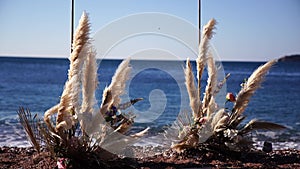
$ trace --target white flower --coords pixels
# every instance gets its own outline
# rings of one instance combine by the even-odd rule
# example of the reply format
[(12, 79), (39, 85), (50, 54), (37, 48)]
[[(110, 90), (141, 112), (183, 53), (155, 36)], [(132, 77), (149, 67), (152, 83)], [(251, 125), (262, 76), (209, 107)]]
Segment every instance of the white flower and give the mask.
[(224, 137), (228, 137), (228, 138), (232, 139), (237, 136), (238, 132), (238, 130), (228, 129), (227, 128), (224, 132)]

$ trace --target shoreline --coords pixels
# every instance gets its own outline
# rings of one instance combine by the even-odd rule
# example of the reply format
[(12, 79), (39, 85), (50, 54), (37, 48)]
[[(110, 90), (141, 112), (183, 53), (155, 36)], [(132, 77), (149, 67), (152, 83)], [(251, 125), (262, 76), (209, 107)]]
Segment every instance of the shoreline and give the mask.
[[(281, 150), (292, 149), (299, 150), (300, 152), (300, 142), (296, 142), (292, 140), (290, 141), (284, 141), (286, 142), (270, 140), (264, 140), (267, 141), (273, 144), (272, 145), (273, 150)], [(24, 140), (17, 140), (19, 141), (10, 140), (10, 142), (4, 142), (0, 143), (0, 147), (10, 147), (25, 148), (32, 147), (32, 146), (29, 141), (25, 138)], [(254, 146), (257, 150), (261, 150), (263, 146), (264, 141), (262, 140), (257, 140), (257, 138), (254, 138)], [(144, 143), (146, 144), (139, 144), (133, 145), (133, 147), (137, 147), (141, 146), (148, 147), (150, 146), (155, 147), (157, 147), (150, 143), (148, 144)], [(158, 145), (156, 146), (160, 146), (162, 145)], [(24, 135), (25, 137), (25, 132)]]

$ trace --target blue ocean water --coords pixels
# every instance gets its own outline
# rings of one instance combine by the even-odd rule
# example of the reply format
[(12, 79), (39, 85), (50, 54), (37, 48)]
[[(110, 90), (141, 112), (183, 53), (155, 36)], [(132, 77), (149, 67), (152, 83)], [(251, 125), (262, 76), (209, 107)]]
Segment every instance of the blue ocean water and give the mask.
[[(42, 118), (45, 111), (58, 103), (66, 80), (69, 63), (68, 59), (26, 58), (0, 57), (0, 146), (22, 146), (28, 144), (22, 128), (19, 124), (17, 116), (17, 111), (20, 106), (28, 108)], [(188, 111), (188, 98), (184, 90), (184, 80), (183, 73), (184, 61), (132, 61), (133, 72), (127, 89), (127, 93), (123, 100), (140, 97), (145, 99), (129, 109), (138, 115), (134, 128), (141, 128), (147, 126), (151, 126), (153, 132), (161, 132), (163, 127), (172, 124), (180, 111)], [(270, 71), (260, 89), (253, 96), (245, 112), (246, 121), (256, 118), (262, 120), (278, 123), (289, 127), (285, 130), (280, 132), (257, 132), (258, 140), (270, 140), (274, 142), (279, 142), (279, 145), (284, 146), (288, 143), (290, 148), (300, 148), (300, 119), (299, 115), (300, 103), (300, 62), (278, 62)], [(263, 64), (262, 62), (222, 62), (225, 73), (230, 73), (231, 75), (227, 83), (227, 91), (237, 94), (240, 89), (240, 85), (244, 78), (249, 77), (254, 70), (259, 66)], [(99, 60), (99, 67), (98, 71), (99, 85), (96, 96), (98, 100), (98, 105), (101, 105), (102, 92), (105, 86), (109, 85), (112, 77), (121, 60)], [(203, 91), (205, 87), (206, 78), (202, 81)], [(225, 107), (230, 107), (230, 104), (226, 104)], [(193, 62), (193, 66), (195, 71), (195, 63)]]

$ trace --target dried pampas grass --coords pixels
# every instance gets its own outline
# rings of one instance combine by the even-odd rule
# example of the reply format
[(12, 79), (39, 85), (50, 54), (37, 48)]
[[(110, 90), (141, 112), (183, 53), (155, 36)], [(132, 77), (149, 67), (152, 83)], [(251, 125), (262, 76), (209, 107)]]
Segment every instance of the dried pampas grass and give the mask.
[(223, 109), (221, 109), (213, 116), (211, 124), (211, 127), (214, 133), (216, 133), (222, 130), (223, 129), (225, 129), (225, 125), (227, 124), (229, 117), (225, 110)]
[[(54, 106), (45, 112), (44, 119), (47, 126), (51, 131), (51, 132), (55, 132), (60, 131), (64, 129), (71, 129), (74, 124), (76, 120), (75, 114), (79, 112), (79, 100), (81, 89), (81, 80), (82, 70), (81, 70), (87, 51), (88, 46), (89, 48), (89, 35), (90, 27), (87, 14), (84, 11), (80, 19), (78, 27), (74, 35), (74, 40), (72, 46), (72, 52), (69, 58), (70, 62), (70, 67), (68, 71), (68, 80), (66, 81), (64, 89), (59, 104)], [(56, 126), (55, 129), (50, 121), (50, 117), (57, 113)]]
[[(225, 146), (230, 149), (239, 151), (246, 150), (250, 150), (252, 146), (252, 143), (245, 135), (249, 132), (260, 129), (275, 130), (280, 130), (286, 128), (283, 126), (278, 124), (256, 120), (252, 120), (247, 124), (242, 127), (239, 126), (245, 118), (242, 114), (247, 106), (251, 97), (260, 86), (267, 72), (276, 61), (274, 60), (268, 62), (254, 71), (247, 81), (241, 86), (243, 86), (236, 99), (229, 99), (226, 101), (235, 102), (232, 111), (222, 108), (220, 109), (215, 101), (216, 94), (220, 92), (221, 89), (231, 74), (227, 74), (223, 80), (218, 83), (217, 76), (218, 69), (213, 58), (210, 54), (209, 47), (209, 41), (212, 37), (216, 22), (213, 18), (208, 24), (204, 26), (201, 42), (199, 46), (199, 54), (196, 61), (197, 65), (197, 75), (198, 85), (196, 90), (191, 64), (189, 58), (186, 60), (185, 77), (185, 84), (189, 95), (190, 105), (193, 112), (193, 123), (185, 124), (179, 115), (178, 119), (175, 124), (179, 131), (177, 136), (181, 141), (171, 146), (171, 148), (181, 153), (185, 149), (196, 146), (200, 143), (208, 144), (211, 146)], [(204, 69), (207, 64), (208, 78), (203, 99), (201, 102), (201, 80)]]
[(96, 90), (98, 85), (98, 80), (97, 73), (98, 67), (96, 57), (96, 51), (91, 48), (90, 48), (89, 52), (88, 52), (86, 60), (83, 66), (82, 79), (82, 100), (80, 112), (77, 113), (80, 121), (80, 125), (83, 132), (84, 133), (86, 133), (86, 128), (91, 128), (91, 123), (90, 121), (92, 118), (95, 106), (97, 102), (95, 94), (96, 94)]
[(82, 88), (82, 101), (80, 113), (91, 113), (94, 111), (94, 107), (96, 103), (96, 99), (95, 94), (98, 84), (98, 80), (97, 75), (98, 66), (96, 60), (96, 53), (93, 49), (89, 49), (91, 50), (88, 52), (87, 58), (84, 65), (83, 69)]
[(213, 113), (217, 110), (218, 106), (216, 102), (215, 101), (214, 96), (212, 96), (208, 105), (206, 109), (205, 108), (206, 114), (207, 119), (210, 119)]
[(50, 118), (51, 118), (51, 116), (57, 113), (59, 108), (59, 104), (56, 105), (47, 110), (44, 114), (44, 121), (47, 126), (51, 132), (55, 132), (55, 128), (54, 128)]
[[(102, 107), (106, 104), (113, 105), (117, 107), (118, 107), (121, 101), (120, 96), (124, 94), (125, 92), (126, 83), (129, 78), (129, 76), (131, 71), (131, 67), (129, 63), (130, 62), (130, 58), (128, 57), (127, 59), (123, 60), (121, 64), (118, 67), (115, 73), (109, 86), (104, 89), (103, 95), (101, 107)], [(109, 105), (108, 109), (110, 107)]]
[(197, 66), (197, 70), (198, 88), (198, 95), (200, 99), (201, 97), (201, 79), (206, 63), (206, 61), (208, 53), (209, 45), (209, 41), (214, 33), (213, 30), (215, 29), (216, 21), (215, 19), (211, 19), (204, 27), (202, 32), (202, 36), (201, 41), (199, 47), (199, 54), (197, 59), (196, 60)]
[[(216, 106), (213, 96), (215, 89), (217, 78), (216, 80), (217, 72), (214, 61), (212, 57), (208, 57), (209, 49), (209, 41), (212, 37), (215, 27), (216, 23), (215, 19), (211, 19), (204, 27), (202, 34), (201, 42), (199, 45), (199, 54), (196, 60), (197, 72), (197, 77), (198, 83), (196, 88), (194, 80), (194, 76), (190, 62), (189, 58), (187, 58), (185, 72), (185, 83), (189, 96), (190, 102), (190, 106), (193, 112), (192, 115), (194, 121), (189, 124), (185, 124), (179, 121), (179, 129), (184, 129), (183, 132), (179, 132), (179, 136), (177, 137), (182, 137), (182, 134), (185, 134), (185, 137), (178, 143), (173, 145), (172, 148), (178, 151), (180, 151), (186, 148), (194, 146), (199, 143), (199, 133), (198, 135), (199, 130), (202, 125), (208, 118), (203, 116), (206, 114), (210, 115), (214, 110)], [(204, 69), (206, 65), (207, 59), (209, 63), (208, 66), (209, 75), (208, 84), (203, 102), (201, 102), (201, 80)], [(184, 130), (188, 129), (188, 131)]]
[(25, 131), (27, 135), (28, 139), (33, 147), (37, 150), (38, 154), (40, 152), (41, 144), (38, 139), (40, 139), (37, 137), (41, 135), (38, 132), (37, 121), (36, 116), (37, 118), (37, 114), (36, 113), (34, 117), (32, 117), (30, 112), (29, 109), (26, 109), (26, 110), (22, 107), (20, 107), (17, 113), (18, 113), (19, 119), (21, 124), (25, 130)]
[(245, 134), (251, 131), (256, 130), (262, 130), (260, 129), (269, 130), (281, 130), (286, 128), (287, 127), (274, 123), (270, 122), (260, 121), (256, 119), (254, 119), (252, 120), (245, 125), (240, 131), (239, 129), (239, 134)]
[(171, 146), (171, 148), (179, 153), (183, 152), (184, 150), (188, 148), (195, 147), (199, 142), (199, 140), (198, 129), (194, 128), (191, 128), (188, 132), (186, 136), (178, 143)]
[[(44, 121), (46, 125), (36, 122), (39, 131), (38, 135), (34, 132), (29, 120), (30, 117), (24, 109), (19, 109), (19, 115), (20, 121), (25, 129), (32, 143), (39, 152), (40, 144), (35, 136), (39, 136), (45, 144), (53, 156), (58, 156), (74, 157), (78, 155), (94, 155), (100, 152), (103, 147), (112, 145), (114, 149), (119, 150), (123, 149), (129, 144), (136, 142), (137, 139), (145, 135), (149, 129), (149, 127), (137, 133), (133, 134), (126, 133), (130, 129), (134, 122), (135, 115), (129, 111), (129, 113), (121, 112), (136, 103), (144, 99), (141, 98), (133, 99), (128, 102), (121, 104), (121, 100), (120, 96), (124, 94), (127, 81), (131, 71), (130, 63), (130, 58), (125, 59), (119, 66), (116, 71), (109, 86), (104, 90), (102, 104), (99, 110), (96, 106), (97, 102), (95, 95), (98, 83), (97, 72), (98, 67), (96, 57), (96, 53), (90, 41), (89, 36), (90, 27), (87, 14), (84, 12), (81, 17), (78, 26), (74, 35), (74, 40), (72, 46), (72, 52), (69, 58), (70, 63), (68, 73), (68, 78), (64, 85), (64, 89), (60, 98), (60, 102), (46, 111), (44, 115)], [(50, 118), (57, 113), (55, 127)], [(81, 127), (81, 132), (79, 131), (77, 127)], [(130, 136), (124, 137), (125, 133)]]
[(226, 74), (226, 75), (222, 81), (218, 84), (216, 89), (214, 95), (218, 94), (226, 82), (229, 77), (230, 77), (230, 73)]
[[(207, 61), (209, 48), (209, 41), (212, 37), (213, 33), (213, 31), (215, 28), (216, 23), (215, 19), (211, 19), (204, 27), (202, 34), (202, 37), (201, 42), (199, 45), (199, 54), (197, 60), (196, 58), (197, 74), (197, 78), (198, 82), (196, 90), (194, 79), (194, 75), (192, 71), (192, 68), (188, 57), (186, 62), (185, 77), (185, 81), (186, 87), (188, 91), (190, 102), (190, 106), (193, 112), (193, 115), (194, 121), (199, 120), (204, 115), (203, 110), (207, 105), (210, 101), (211, 95), (207, 95), (205, 102), (206, 106), (202, 105), (201, 98), (201, 80), (204, 69)], [(214, 76), (215, 70), (214, 66), (211, 70), (214, 72), (213, 73), (211, 72), (213, 76), (210, 79), (211, 82), (214, 82), (216, 74)], [(216, 84), (215, 83), (210, 86), (212, 87)], [(211, 64), (208, 66), (212, 66)]]
[(63, 129), (71, 129), (75, 122), (75, 118), (74, 116), (79, 110), (79, 99), (81, 88), (80, 89), (81, 81), (81, 68), (84, 62), (84, 56), (86, 56), (86, 47), (89, 40), (89, 35), (90, 27), (87, 14), (84, 11), (80, 19), (79, 24), (74, 36), (74, 40), (72, 46), (73, 50), (69, 59), (70, 61), (70, 66), (68, 74), (68, 79), (65, 85), (65, 87), (60, 100), (57, 118), (56, 121), (56, 130), (59, 131)]
[(243, 113), (246, 107), (247, 107), (250, 100), (250, 99), (254, 93), (260, 86), (265, 76), (268, 72), (271, 67), (276, 63), (276, 60), (272, 60), (268, 62), (256, 69), (248, 79), (247, 81), (241, 89), (237, 96), (236, 101), (233, 108), (232, 112), (233, 112), (230, 118), (229, 125), (235, 127), (240, 123), (236, 123), (237, 118)]
[(189, 96), (190, 102), (190, 106), (193, 112), (193, 119), (195, 119), (199, 118), (199, 117), (200, 99), (197, 93), (197, 91), (194, 80), (194, 76), (191, 65), (189, 58), (188, 57), (186, 61), (185, 78), (186, 83), (185, 81), (186, 86)]
[(202, 108), (203, 112), (202, 117), (206, 115), (209, 105), (210, 101), (213, 105), (214, 103), (215, 102), (211, 102), (212, 97), (214, 96), (217, 84), (217, 69), (215, 65), (215, 62), (212, 56), (209, 56), (207, 60), (207, 66), (208, 76), (207, 83), (203, 100), (203, 106)]

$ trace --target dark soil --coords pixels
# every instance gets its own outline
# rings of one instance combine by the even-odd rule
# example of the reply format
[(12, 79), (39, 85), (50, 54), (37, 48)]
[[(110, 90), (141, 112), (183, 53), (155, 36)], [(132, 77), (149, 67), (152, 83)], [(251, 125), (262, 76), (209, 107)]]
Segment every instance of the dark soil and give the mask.
[[(149, 157), (135, 159), (127, 158), (119, 158), (115, 156), (108, 159), (91, 160), (85, 159), (68, 160), (69, 165), (68, 168), (300, 168), (300, 150), (278, 150), (267, 153), (256, 151), (246, 153), (230, 152), (199, 148), (193, 148), (195, 149), (190, 149), (180, 154), (172, 151), (168, 151), (161, 154)], [(33, 148), (1, 147), (0, 150), (0, 169), (21, 168), (25, 169), (30, 168), (57, 168), (57, 159), (51, 157), (50, 153), (45, 150), (38, 154)]]

